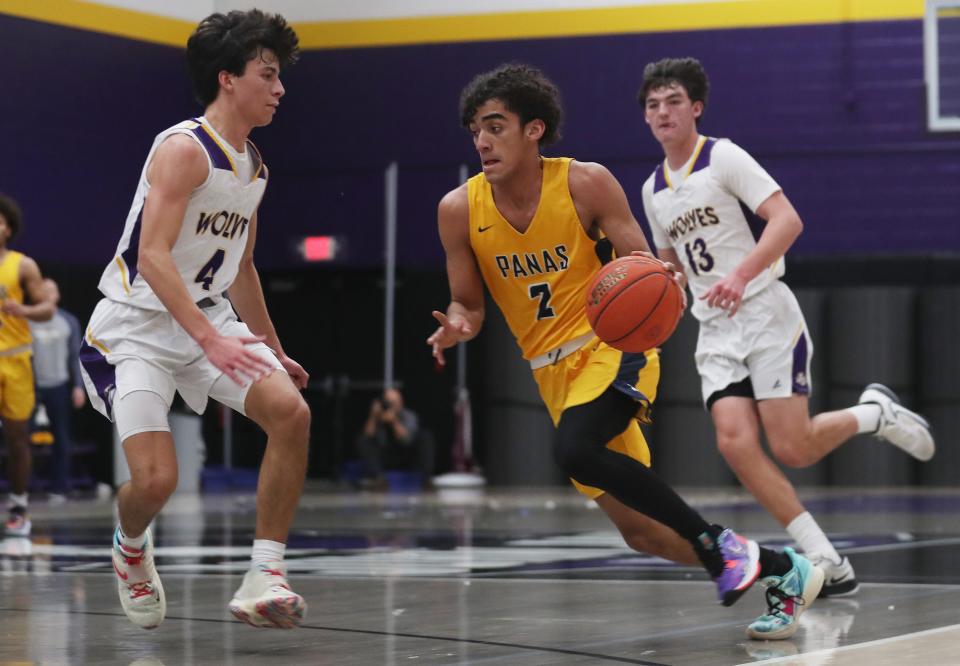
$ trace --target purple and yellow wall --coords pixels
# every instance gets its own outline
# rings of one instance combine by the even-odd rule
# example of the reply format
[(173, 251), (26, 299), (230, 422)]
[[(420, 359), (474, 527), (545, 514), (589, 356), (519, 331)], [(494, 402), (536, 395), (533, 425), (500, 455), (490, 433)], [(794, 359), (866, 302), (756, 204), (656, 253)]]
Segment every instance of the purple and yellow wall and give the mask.
[[(666, 56), (697, 56), (706, 66), (713, 86), (702, 131), (731, 138), (755, 154), (785, 188), (807, 224), (796, 255), (873, 255), (960, 252), (959, 137), (925, 130), (921, 0), (824, 0), (802, 3), (763, 0), (746, 1), (641, 5), (606, 8), (296, 23), (305, 49), (301, 62), (283, 75), (287, 93), (274, 124), (253, 134), (273, 174), (262, 209), (258, 259), (265, 268), (289, 265), (297, 238), (311, 233), (337, 234), (348, 239), (349, 265), (374, 266), (382, 261), (383, 169), (392, 161), (400, 163), (400, 262), (407, 265), (440, 266), (441, 252), (434, 228), (438, 198), (457, 184), (459, 164), (476, 165), (468, 136), (458, 127), (457, 93), (473, 74), (507, 61), (525, 61), (541, 67), (562, 87), (567, 113), (564, 139), (549, 152), (606, 163), (621, 180), (641, 219), (640, 185), (660, 158), (634, 99), (644, 63)], [(103, 265), (113, 251), (147, 150), (156, 132), (199, 111), (190, 94), (181, 47), (195, 22), (68, 0), (0, 0), (0, 52), (6, 67), (5, 94), (0, 95), (0, 189), (22, 201), (28, 227), (20, 247), (43, 262)]]

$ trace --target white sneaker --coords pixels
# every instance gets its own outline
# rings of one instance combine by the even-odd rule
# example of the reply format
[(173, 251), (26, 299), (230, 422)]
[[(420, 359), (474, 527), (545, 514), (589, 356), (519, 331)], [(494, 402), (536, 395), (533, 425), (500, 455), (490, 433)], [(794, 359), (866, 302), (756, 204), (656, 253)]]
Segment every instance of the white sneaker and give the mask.
[(14, 506), (9, 509), (8, 517), (4, 526), (5, 535), (11, 537), (26, 537), (30, 535), (32, 527), (32, 523), (25, 507)]
[(859, 404), (874, 403), (880, 407), (881, 413), (878, 428), (874, 436), (885, 440), (903, 450), (916, 459), (926, 461), (931, 459), (935, 451), (935, 444), (931, 433), (929, 424), (924, 418), (902, 406), (896, 394), (884, 385), (876, 383), (870, 383), (859, 398)]
[(823, 570), (825, 575), (824, 583), (819, 594), (819, 598), (828, 597), (840, 597), (851, 596), (857, 593), (859, 589), (859, 584), (855, 576), (854, 570), (848, 558), (843, 556), (839, 563), (822, 556), (808, 555), (811, 562)]
[(245, 575), (243, 581), (229, 605), (230, 611), (236, 618), (253, 626), (291, 629), (300, 625), (306, 614), (306, 604), (303, 598), (291, 590), (287, 581), (285, 565), (281, 562), (255, 565)]
[(125, 614), (136, 625), (145, 629), (151, 629), (160, 625), (165, 617), (166, 605), (164, 591), (154, 563), (152, 536), (148, 528), (146, 535), (146, 540), (142, 549), (136, 550), (120, 544), (119, 528), (115, 531), (113, 546), (113, 564), (117, 577), (119, 597)]

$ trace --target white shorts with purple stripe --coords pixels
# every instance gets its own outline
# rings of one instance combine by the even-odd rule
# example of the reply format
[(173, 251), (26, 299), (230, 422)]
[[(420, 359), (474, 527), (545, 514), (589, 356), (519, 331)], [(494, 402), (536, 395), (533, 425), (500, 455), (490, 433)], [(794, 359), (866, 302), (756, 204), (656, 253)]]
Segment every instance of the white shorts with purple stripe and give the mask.
[[(200, 347), (173, 318), (169, 312), (143, 309), (103, 298), (95, 308), (85, 333), (80, 352), (81, 372), (92, 405), (109, 419), (114, 420), (113, 408), (114, 400), (136, 390), (151, 391), (161, 396), (169, 407), (177, 391), (191, 409), (202, 415), (210, 397), (244, 414), (244, 400), (252, 382), (239, 385), (228, 379), (208, 360)], [(248, 327), (238, 320), (227, 298), (200, 309), (222, 335), (240, 337), (253, 336)], [(262, 342), (247, 346), (277, 369), (283, 369), (273, 352)]]
[(702, 395), (705, 403), (712, 394), (749, 377), (751, 381), (755, 399), (783, 398), (796, 394), (808, 395), (812, 392), (811, 362), (813, 347), (802, 312), (795, 296), (786, 284), (776, 281), (744, 302), (735, 315), (730, 318), (723, 313), (701, 322), (696, 354), (696, 364), (702, 380)]

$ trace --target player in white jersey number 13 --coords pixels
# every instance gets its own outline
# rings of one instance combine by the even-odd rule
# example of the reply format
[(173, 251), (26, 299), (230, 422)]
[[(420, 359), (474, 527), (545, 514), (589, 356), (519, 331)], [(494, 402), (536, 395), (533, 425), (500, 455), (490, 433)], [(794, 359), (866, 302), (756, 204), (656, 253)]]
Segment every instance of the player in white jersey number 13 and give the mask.
[(253, 256), (257, 227), (257, 211), (269, 174), (249, 136), (253, 128), (270, 124), (285, 92), (280, 80), (281, 69), (297, 60), (298, 38), (282, 17), (253, 10), (210, 15), (199, 24), (187, 43), (187, 59), (195, 94), (206, 113), (161, 132), (150, 149), (116, 254), (101, 277), (100, 289), (104, 296), (91, 317), (81, 349), (82, 370), (92, 404), (117, 425), (132, 479), (118, 489), (119, 524), (114, 537), (113, 559), (121, 603), (129, 619), (142, 628), (156, 628), (164, 618), (167, 602), (153, 561), (154, 543), (148, 527), (177, 486), (177, 463), (167, 415), (176, 391), (200, 414), (211, 397), (253, 419), (267, 434), (267, 445), (259, 475), (255, 537), (251, 566), (229, 607), (234, 616), (253, 625), (288, 628), (299, 625), (305, 613), (305, 602), (287, 585), (284, 561), (285, 544), (302, 488), (307, 458), (310, 412), (299, 391), (307, 385), (308, 373), (285, 354), (267, 310)]
[[(746, 151), (729, 141), (703, 137), (697, 129), (707, 102), (708, 81), (700, 62), (686, 57), (647, 64), (638, 98), (651, 131), (664, 150), (665, 158), (643, 185), (643, 203), (659, 256), (684, 269), (694, 296), (692, 311), (701, 324), (695, 360), (702, 380), (702, 397), (714, 421), (719, 449), (742, 483), (828, 575), (821, 595), (854, 594), (858, 586), (848, 559), (840, 556), (810, 514), (802, 506), (791, 483), (761, 447), (759, 433), (762, 426), (775, 459), (792, 468), (814, 464), (857, 433), (873, 433), (923, 461), (933, 456), (934, 446), (927, 422), (901, 406), (892, 391), (876, 383), (868, 386), (855, 406), (810, 417), (808, 406), (812, 346), (802, 312), (789, 288), (778, 279), (784, 274), (784, 255), (803, 229), (800, 217), (777, 183)], [(755, 215), (765, 226), (756, 240), (747, 220)], [(784, 619), (782, 609), (772, 607), (770, 617)]]

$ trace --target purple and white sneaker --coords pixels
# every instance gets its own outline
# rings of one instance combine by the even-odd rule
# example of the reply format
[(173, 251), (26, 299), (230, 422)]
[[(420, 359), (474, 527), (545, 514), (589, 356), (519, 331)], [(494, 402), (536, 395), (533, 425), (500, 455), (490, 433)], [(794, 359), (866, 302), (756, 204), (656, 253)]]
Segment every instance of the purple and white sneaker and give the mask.
[(732, 529), (725, 529), (716, 540), (716, 546), (719, 550), (724, 562), (723, 572), (715, 581), (717, 586), (719, 599), (723, 606), (732, 606), (756, 581), (760, 572), (759, 559), (759, 548), (756, 542), (745, 538), (737, 534)]

